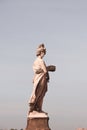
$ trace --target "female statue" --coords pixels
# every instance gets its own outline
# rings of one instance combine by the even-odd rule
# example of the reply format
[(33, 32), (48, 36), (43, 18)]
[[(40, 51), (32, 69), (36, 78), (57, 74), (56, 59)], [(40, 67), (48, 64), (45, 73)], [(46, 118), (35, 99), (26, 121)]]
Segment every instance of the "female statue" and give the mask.
[(43, 58), (46, 53), (46, 49), (44, 45), (45, 44), (40, 44), (37, 49), (36, 54), (37, 57), (35, 61), (34, 62), (33, 66), (34, 76), (33, 83), (34, 85), (32, 94), (30, 98), (29, 105), (30, 105), (30, 109), (29, 113), (30, 112), (34, 111), (43, 112), (42, 109), (43, 97), (44, 99), (45, 94), (47, 91), (47, 86), (49, 79), (49, 75), (48, 71), (55, 71), (55, 66), (49, 66), (47, 67), (43, 59)]

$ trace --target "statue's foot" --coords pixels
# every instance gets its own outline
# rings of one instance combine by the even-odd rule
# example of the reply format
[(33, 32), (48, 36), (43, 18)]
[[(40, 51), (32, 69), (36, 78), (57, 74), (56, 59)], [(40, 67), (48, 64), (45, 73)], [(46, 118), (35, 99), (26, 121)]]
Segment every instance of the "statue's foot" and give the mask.
[(41, 113), (45, 113), (47, 116), (48, 113), (43, 111), (42, 109), (40, 112)]
[(29, 110), (29, 113), (33, 112), (33, 110)]
[(30, 103), (29, 106), (30, 104), (30, 108), (29, 113), (34, 111), (35, 109), (34, 103)]

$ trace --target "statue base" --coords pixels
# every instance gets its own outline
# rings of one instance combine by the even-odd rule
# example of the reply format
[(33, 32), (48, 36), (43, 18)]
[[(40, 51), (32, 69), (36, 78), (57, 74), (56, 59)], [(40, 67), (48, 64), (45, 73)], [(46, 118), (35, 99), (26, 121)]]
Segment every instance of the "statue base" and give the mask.
[(33, 112), (29, 114), (27, 118), (27, 125), (25, 130), (51, 130), (49, 127), (49, 122), (48, 124), (49, 118), (47, 115), (48, 114), (42, 113), (35, 112), (37, 113), (34, 112), (33, 114)]

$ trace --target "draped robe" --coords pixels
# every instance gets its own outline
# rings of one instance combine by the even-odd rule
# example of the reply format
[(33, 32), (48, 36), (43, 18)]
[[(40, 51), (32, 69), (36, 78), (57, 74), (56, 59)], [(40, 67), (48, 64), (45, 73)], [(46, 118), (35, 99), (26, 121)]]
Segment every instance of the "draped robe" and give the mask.
[(47, 77), (47, 72), (46, 65), (42, 58), (38, 57), (37, 58), (34, 62), (33, 67), (34, 74), (33, 83), (34, 87), (33, 85), (33, 91), (31, 95), (29, 103), (32, 104), (32, 110), (34, 110), (41, 111), (42, 109), (43, 97), (44, 97), (47, 90), (47, 79), (46, 75)]

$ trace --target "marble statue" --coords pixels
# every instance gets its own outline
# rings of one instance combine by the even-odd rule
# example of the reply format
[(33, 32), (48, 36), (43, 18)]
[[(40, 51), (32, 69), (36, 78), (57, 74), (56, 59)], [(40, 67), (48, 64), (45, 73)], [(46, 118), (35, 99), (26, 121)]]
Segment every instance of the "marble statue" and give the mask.
[(30, 98), (29, 103), (30, 108), (29, 113), (34, 111), (41, 112), (41, 113), (45, 111), (42, 110), (43, 99), (45, 95), (46, 91), (47, 93), (47, 88), (49, 80), (49, 71), (55, 71), (56, 67), (54, 65), (46, 66), (45, 62), (44, 62), (43, 58), (46, 53), (46, 49), (44, 44), (43, 43), (39, 45), (36, 51), (36, 55), (37, 57), (35, 61), (34, 60), (33, 69), (34, 73), (33, 84), (33, 90)]

